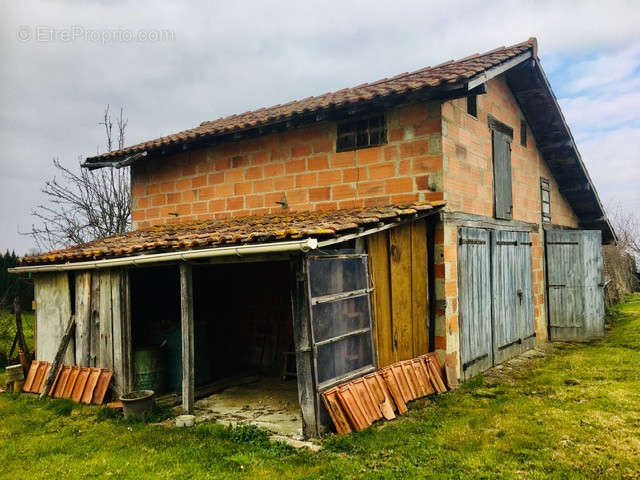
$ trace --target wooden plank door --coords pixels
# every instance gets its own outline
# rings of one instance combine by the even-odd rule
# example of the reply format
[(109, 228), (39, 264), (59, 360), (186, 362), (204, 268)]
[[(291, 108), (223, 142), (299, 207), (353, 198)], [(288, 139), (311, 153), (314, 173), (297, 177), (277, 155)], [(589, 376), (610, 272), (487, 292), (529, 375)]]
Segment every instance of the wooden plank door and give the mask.
[(601, 244), (601, 231), (549, 230), (546, 235), (547, 286), (548, 292), (550, 338), (554, 340), (577, 341), (584, 341), (603, 336), (604, 330), (604, 315)]
[(492, 343), (491, 298), (490, 232), (486, 230), (462, 227), (459, 231), (458, 261), (459, 295), (460, 345), (463, 378), (467, 379), (487, 369), (493, 364)]
[(525, 351), (534, 347), (535, 337), (535, 333), (533, 307), (533, 295), (531, 249), (532, 244), (529, 232), (517, 232), (516, 260), (517, 284), (517, 305), (518, 327), (522, 344), (521, 351)]
[(510, 143), (511, 139), (508, 135), (496, 130), (492, 130), (493, 167), (494, 179), (494, 201), (495, 217), (499, 219), (511, 220), (513, 208), (512, 203), (512, 186), (511, 163), (511, 147)]
[(494, 231), (491, 236), (492, 280), (493, 353), (493, 364), (498, 364), (520, 353), (521, 340), (518, 313), (518, 276), (516, 259), (517, 255), (518, 233), (509, 231)]
[(584, 327), (583, 334), (585, 339), (600, 338), (604, 335), (604, 290), (603, 267), (601, 231), (597, 230), (593, 231), (582, 231), (581, 238), (581, 242), (583, 261), (583, 296), (584, 302), (583, 311)]

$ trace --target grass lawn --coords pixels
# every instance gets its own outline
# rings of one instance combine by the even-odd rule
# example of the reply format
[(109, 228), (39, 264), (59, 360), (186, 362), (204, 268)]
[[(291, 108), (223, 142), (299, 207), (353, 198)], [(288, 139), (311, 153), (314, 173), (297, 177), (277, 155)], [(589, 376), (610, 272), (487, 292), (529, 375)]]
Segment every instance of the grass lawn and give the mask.
[[(0, 309), (0, 355), (3, 353), (8, 356), (16, 331), (15, 322), (15, 316), (11, 313)], [(22, 315), (23, 331), (27, 345), (33, 351), (34, 343), (33, 329), (35, 324), (35, 314), (32, 312), (23, 312)], [(14, 357), (17, 356), (17, 346), (14, 352)]]
[[(16, 331), (14, 314), (8, 312), (0, 309), (0, 386), (4, 386), (5, 382), (4, 365), (6, 358), (9, 354)], [(34, 337), (33, 330), (35, 323), (35, 314), (32, 312), (22, 312), (23, 331), (27, 345), (32, 352), (34, 345)], [(17, 345), (14, 351), (13, 358), (17, 361), (18, 353)]]
[(191, 429), (176, 429), (144, 424), (133, 424), (110, 417), (103, 408), (77, 406), (67, 401), (39, 400), (29, 396), (0, 395), (0, 477), (5, 478), (244, 478), (259, 479), (296, 478), (304, 479), (381, 478), (640, 478), (640, 294), (618, 308), (612, 318), (613, 325), (604, 341), (586, 345), (568, 345), (502, 379), (490, 375), (467, 383), (458, 391), (413, 402), (407, 415), (359, 433), (325, 438), (321, 452), (297, 451), (280, 444), (269, 443), (262, 431), (247, 427), (231, 429), (215, 424), (203, 424)]

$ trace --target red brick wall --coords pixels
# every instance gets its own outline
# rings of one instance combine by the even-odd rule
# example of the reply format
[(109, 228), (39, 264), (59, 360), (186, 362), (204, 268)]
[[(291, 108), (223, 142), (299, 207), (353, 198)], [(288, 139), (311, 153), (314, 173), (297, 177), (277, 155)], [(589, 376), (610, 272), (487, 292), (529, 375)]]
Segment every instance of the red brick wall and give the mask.
[(140, 162), (132, 168), (133, 223), (136, 229), (158, 223), (218, 217), (283, 212), (282, 207), (276, 203), (285, 195), (291, 210), (332, 209), (442, 199), (442, 168), (440, 103), (431, 103), (401, 107), (387, 113), (388, 145), (339, 153), (335, 152), (336, 124), (327, 122), (310, 127), (226, 144), (197, 151)]

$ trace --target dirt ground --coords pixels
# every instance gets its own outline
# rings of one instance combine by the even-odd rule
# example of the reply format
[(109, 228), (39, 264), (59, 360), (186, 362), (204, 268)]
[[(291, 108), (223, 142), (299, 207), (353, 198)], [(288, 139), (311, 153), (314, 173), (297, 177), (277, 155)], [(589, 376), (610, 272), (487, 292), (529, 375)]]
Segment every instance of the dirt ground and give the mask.
[(302, 439), (302, 423), (297, 390), (297, 384), (295, 378), (284, 381), (277, 377), (261, 377), (255, 381), (241, 385), (231, 386), (222, 391), (196, 401), (194, 406), (197, 423), (208, 420), (214, 420), (224, 424), (250, 423), (279, 435), (290, 437), (296, 439)]

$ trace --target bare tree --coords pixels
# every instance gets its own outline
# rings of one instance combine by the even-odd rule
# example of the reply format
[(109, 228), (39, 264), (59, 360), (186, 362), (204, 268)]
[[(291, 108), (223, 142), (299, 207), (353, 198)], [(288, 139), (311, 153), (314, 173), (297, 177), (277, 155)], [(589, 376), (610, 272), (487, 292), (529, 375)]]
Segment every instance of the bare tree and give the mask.
[[(55, 157), (53, 163), (60, 176), (46, 182), (42, 190), (48, 201), (32, 210), (32, 215), (37, 221), (28, 233), (35, 241), (39, 250), (49, 250), (86, 242), (99, 238), (125, 232), (130, 228), (131, 199), (130, 194), (130, 180), (128, 168), (117, 169), (108, 167), (97, 170), (89, 170), (81, 167), (77, 170), (66, 167)], [(114, 140), (113, 123), (108, 104), (104, 113), (103, 121), (99, 122), (105, 129), (107, 151), (112, 151), (115, 142), (118, 149), (124, 148), (125, 132), (128, 123), (122, 107), (116, 120), (116, 136)]]
[(617, 237), (617, 243), (603, 246), (604, 267), (606, 280), (605, 301), (608, 307), (623, 300), (625, 295), (638, 289), (637, 263), (640, 258), (640, 218), (636, 213), (625, 209), (622, 203), (616, 202), (609, 207), (609, 217)]

